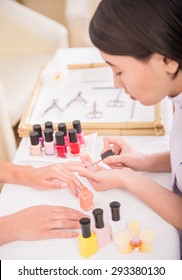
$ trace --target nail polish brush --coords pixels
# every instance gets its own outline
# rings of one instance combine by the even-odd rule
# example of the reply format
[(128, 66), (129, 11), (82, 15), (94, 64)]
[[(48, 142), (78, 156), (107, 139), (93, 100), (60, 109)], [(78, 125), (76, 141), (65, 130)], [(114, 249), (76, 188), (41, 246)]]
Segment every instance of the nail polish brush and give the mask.
[(105, 152), (100, 155), (101, 157), (102, 158), (91, 165), (92, 166), (93, 166), (99, 163), (105, 159), (106, 158), (115, 154), (114, 153), (111, 149)]

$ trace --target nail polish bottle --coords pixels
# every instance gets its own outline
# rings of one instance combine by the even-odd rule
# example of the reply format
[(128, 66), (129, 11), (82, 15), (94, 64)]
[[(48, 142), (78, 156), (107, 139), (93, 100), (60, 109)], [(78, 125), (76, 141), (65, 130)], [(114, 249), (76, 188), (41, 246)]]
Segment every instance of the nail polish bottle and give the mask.
[(53, 123), (50, 121), (49, 121), (45, 122), (44, 126), (45, 124), (45, 129), (48, 128), (52, 129), (53, 133), (54, 132)]
[(94, 218), (95, 223), (95, 227), (92, 228), (93, 232), (96, 234), (98, 246), (100, 248), (110, 243), (112, 239), (111, 236), (111, 231), (109, 225), (105, 225), (104, 223), (103, 216), (103, 210), (99, 208), (97, 208), (92, 211)]
[(30, 141), (30, 154), (33, 156), (40, 156), (42, 151), (41, 148), (41, 146), (39, 142), (38, 133), (34, 131), (33, 131), (29, 133)]
[(75, 156), (79, 155), (80, 151), (80, 145), (78, 140), (77, 133), (76, 129), (69, 129), (68, 134), (69, 132), (69, 143), (70, 151), (73, 156)]
[(77, 130), (77, 134), (80, 145), (81, 145), (85, 144), (85, 140), (84, 135), (82, 129), (81, 123), (80, 120), (74, 120), (72, 124), (73, 124), (73, 128)]
[(94, 205), (94, 199), (93, 194), (89, 189), (85, 188), (83, 190), (79, 192), (78, 196), (80, 201), (80, 207), (85, 211), (87, 211), (93, 209)]
[(54, 145), (53, 136), (53, 132), (51, 128), (46, 128), (44, 131), (44, 135), (45, 139), (44, 144), (45, 149), (45, 153), (48, 155), (53, 155), (54, 153)]
[(56, 144), (56, 148), (58, 157), (66, 158), (67, 149), (65, 143), (64, 137), (64, 133), (61, 131), (59, 131), (55, 133)]
[(80, 222), (82, 234), (83, 235), (79, 235), (78, 238), (78, 246), (79, 252), (84, 258), (88, 258), (89, 257), (98, 251), (98, 248), (97, 241), (95, 233), (91, 232), (90, 226), (90, 222), (91, 222), (89, 218), (82, 218), (81, 220), (80, 218)]
[(109, 223), (111, 228), (112, 234), (112, 239), (116, 233), (121, 230), (126, 229), (126, 223), (125, 219), (121, 219), (120, 214), (120, 203), (116, 201), (114, 201), (109, 204), (111, 212), (111, 219), (109, 219)]
[(70, 145), (69, 144), (69, 139), (67, 133), (67, 128), (65, 123), (59, 123), (58, 126), (58, 131), (62, 131), (64, 134), (64, 138), (66, 146)]
[(34, 124), (33, 127), (33, 131), (36, 131), (38, 134), (39, 142), (40, 142), (42, 149), (44, 146), (44, 138), (42, 133), (42, 129), (40, 124)]

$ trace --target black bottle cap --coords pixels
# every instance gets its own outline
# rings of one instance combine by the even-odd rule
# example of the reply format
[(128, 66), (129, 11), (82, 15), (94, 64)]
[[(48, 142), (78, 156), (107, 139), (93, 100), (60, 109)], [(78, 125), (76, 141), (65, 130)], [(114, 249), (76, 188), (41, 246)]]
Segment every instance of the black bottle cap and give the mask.
[(42, 129), (40, 124), (37, 124), (33, 125), (33, 131), (36, 131), (38, 134), (39, 139), (41, 136), (42, 138)]
[(51, 128), (47, 128), (44, 130), (45, 142), (52, 142), (53, 140), (53, 130)]
[(53, 123), (51, 121), (47, 121), (46, 123), (45, 121), (45, 129), (48, 128), (53, 129), (51, 130), (55, 130), (53, 128)]
[(74, 120), (72, 124), (73, 124), (73, 128), (77, 130), (77, 133), (81, 133), (82, 131), (81, 123), (80, 120)]
[(65, 145), (64, 136), (64, 132), (60, 131), (59, 131), (55, 133), (56, 143), (59, 147), (60, 146)]
[(115, 154), (114, 153), (111, 149), (105, 152), (100, 155), (102, 159), (103, 160), (108, 157)]
[(94, 217), (95, 225), (96, 228), (102, 228), (104, 227), (103, 214), (103, 210), (99, 208), (97, 208), (92, 211)]
[(67, 128), (65, 123), (59, 123), (58, 126), (58, 131), (60, 131), (64, 132), (64, 136), (68, 135), (67, 134)]
[(76, 129), (70, 129), (68, 130), (69, 136), (69, 140), (71, 143), (75, 143), (78, 142), (77, 131)]
[(82, 236), (85, 238), (89, 238), (91, 236), (90, 223), (90, 219), (88, 218), (83, 218), (79, 221), (80, 223), (82, 232)]
[(111, 209), (111, 214), (113, 222), (114, 221), (119, 221), (120, 219), (120, 203), (116, 201), (114, 201), (109, 204), (109, 205)]
[(39, 142), (38, 133), (34, 131), (33, 131), (29, 133), (31, 145), (33, 145), (34, 146), (39, 144)]

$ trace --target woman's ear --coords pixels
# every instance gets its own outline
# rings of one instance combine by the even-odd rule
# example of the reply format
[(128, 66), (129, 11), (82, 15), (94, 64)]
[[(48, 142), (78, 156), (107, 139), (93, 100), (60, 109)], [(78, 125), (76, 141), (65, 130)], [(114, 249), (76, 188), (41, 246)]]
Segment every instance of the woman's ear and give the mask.
[(171, 74), (175, 74), (179, 67), (179, 63), (173, 60), (166, 57), (163, 58), (164, 65), (166, 69), (167, 73)]

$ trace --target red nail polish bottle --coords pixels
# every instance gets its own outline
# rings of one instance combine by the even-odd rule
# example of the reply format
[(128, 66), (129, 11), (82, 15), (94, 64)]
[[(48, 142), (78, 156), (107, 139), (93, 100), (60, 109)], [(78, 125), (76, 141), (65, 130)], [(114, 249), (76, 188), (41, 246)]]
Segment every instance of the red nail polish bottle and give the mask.
[(79, 155), (80, 151), (80, 145), (78, 140), (77, 133), (76, 129), (69, 129), (69, 141), (70, 151), (73, 156)]
[(84, 134), (83, 133), (80, 120), (76, 120), (71, 124), (73, 124), (73, 128), (77, 130), (77, 134), (80, 145), (84, 144), (85, 142)]
[(64, 136), (64, 132), (60, 131), (59, 131), (55, 133), (56, 142), (56, 146), (57, 154), (59, 157), (63, 157), (64, 159), (66, 157), (67, 149), (65, 143)]

